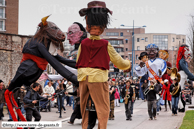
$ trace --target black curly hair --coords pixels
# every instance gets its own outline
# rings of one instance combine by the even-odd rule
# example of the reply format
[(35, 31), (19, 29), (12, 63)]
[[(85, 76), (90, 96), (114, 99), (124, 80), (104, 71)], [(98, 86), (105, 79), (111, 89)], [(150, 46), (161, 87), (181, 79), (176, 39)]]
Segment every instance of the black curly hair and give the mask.
[(100, 28), (107, 28), (107, 27), (110, 23), (110, 17), (109, 17), (107, 9), (103, 8), (90, 8), (92, 9), (88, 9), (86, 14), (85, 19), (87, 16), (86, 22), (89, 28), (94, 25), (95, 26), (100, 26)]

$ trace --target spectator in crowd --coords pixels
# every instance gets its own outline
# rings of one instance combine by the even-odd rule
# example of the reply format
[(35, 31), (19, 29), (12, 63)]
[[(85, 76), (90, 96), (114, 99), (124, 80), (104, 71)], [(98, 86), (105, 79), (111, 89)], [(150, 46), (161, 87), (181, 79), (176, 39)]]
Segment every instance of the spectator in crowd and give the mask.
[(114, 104), (115, 108), (117, 106), (118, 108), (119, 106), (120, 108), (119, 103), (120, 96), (117, 88), (115, 89), (116, 91), (114, 95), (115, 97)]
[(25, 95), (26, 94), (24, 90), (26, 88), (23, 86), (17, 90), (14, 94), (14, 99), (15, 99), (18, 106), (22, 108), (21, 109), (22, 114), (26, 113), (25, 112), (23, 105), (23, 99)]
[(49, 81), (47, 85), (44, 87), (43, 92), (45, 95), (50, 96), (55, 93), (55, 91), (52, 85), (52, 81)]
[[(64, 92), (62, 92), (62, 96), (61, 97), (62, 97), (62, 104), (60, 103), (60, 97), (59, 96), (57, 97), (58, 111), (56, 113), (59, 113), (60, 112), (60, 105), (64, 111), (64, 113), (66, 113), (66, 109), (64, 105), (65, 93)], [(55, 91), (55, 93), (58, 93), (64, 90), (63, 83), (59, 84), (59, 86), (57, 87), (57, 90)], [(62, 105), (62, 106), (61, 105)]]
[(147, 99), (147, 97), (144, 93), (145, 89), (148, 87), (148, 83), (147, 80), (144, 80), (144, 82), (141, 87), (142, 87), (143, 91), (144, 99), (144, 103)]
[(4, 94), (6, 89), (5, 88), (4, 82), (1, 80), (0, 81), (0, 120), (4, 119), (1, 117), (4, 117), (3, 111), (3, 107), (5, 102)]
[[(73, 86), (71, 82), (69, 80), (66, 86), (67, 87), (66, 91), (69, 92), (73, 92)], [(67, 95), (68, 97), (67, 96), (68, 100), (68, 102), (67, 105), (68, 103), (70, 107), (73, 102), (73, 96), (69, 94)]]
[(135, 94), (137, 95), (135, 95), (138, 101), (139, 99), (139, 93), (140, 85), (138, 80), (135, 85)]
[(114, 96), (115, 92), (115, 87), (114, 89), (115, 85), (115, 83), (116, 82), (112, 81), (113, 82), (109, 81), (109, 88), (110, 102), (110, 109), (109, 120), (114, 120), (114, 98), (115, 100)]

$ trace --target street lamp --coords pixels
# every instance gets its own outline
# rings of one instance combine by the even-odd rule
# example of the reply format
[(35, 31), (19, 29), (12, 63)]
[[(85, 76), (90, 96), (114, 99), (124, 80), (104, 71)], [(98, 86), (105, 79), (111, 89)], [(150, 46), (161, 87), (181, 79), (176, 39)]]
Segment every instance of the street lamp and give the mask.
[(119, 25), (125, 27), (133, 27), (132, 38), (132, 74), (131, 74), (133, 77), (133, 68), (135, 61), (135, 51), (134, 46), (135, 48), (134, 37), (134, 27), (141, 28), (142, 27), (146, 27), (146, 25), (140, 26), (134, 26), (134, 19), (133, 21), (133, 26), (127, 26), (123, 24)]

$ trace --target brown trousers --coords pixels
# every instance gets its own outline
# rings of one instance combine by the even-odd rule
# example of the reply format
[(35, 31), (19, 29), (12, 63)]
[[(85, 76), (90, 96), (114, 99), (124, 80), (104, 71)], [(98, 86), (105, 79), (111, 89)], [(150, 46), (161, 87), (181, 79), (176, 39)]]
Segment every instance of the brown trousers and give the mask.
[(87, 129), (88, 125), (88, 121), (89, 111), (86, 111), (86, 107), (89, 93), (95, 105), (96, 113), (97, 111), (98, 123), (98, 129), (105, 129), (107, 128), (107, 124), (109, 116), (110, 107), (109, 96), (109, 91), (108, 82), (96, 82), (92, 83), (88, 82), (88, 78), (84, 81), (79, 82), (80, 94), (80, 103), (82, 118), (82, 129)]

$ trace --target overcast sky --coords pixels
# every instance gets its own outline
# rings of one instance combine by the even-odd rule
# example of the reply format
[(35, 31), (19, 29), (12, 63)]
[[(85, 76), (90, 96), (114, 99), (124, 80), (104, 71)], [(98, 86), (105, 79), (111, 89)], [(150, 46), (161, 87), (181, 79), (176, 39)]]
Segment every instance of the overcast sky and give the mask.
[[(191, 19), (190, 15), (194, 14), (194, 0), (104, 0), (108, 8), (113, 11), (113, 15), (111, 17), (112, 20), (109, 28), (120, 27), (121, 24), (126, 24), (124, 25), (132, 26), (134, 19), (135, 23), (135, 26), (141, 26), (146, 25), (146, 33), (170, 33), (183, 34), (187, 35), (188, 33), (189, 23)], [(92, 0), (19, 0), (19, 34), (26, 35), (33, 35), (35, 32), (38, 24), (41, 20), (42, 17), (52, 14), (48, 20), (56, 23), (61, 30), (66, 32), (69, 26), (74, 22), (81, 22), (85, 27), (85, 22), (84, 18), (79, 16), (78, 11), (82, 8), (87, 7), (87, 3)]]

